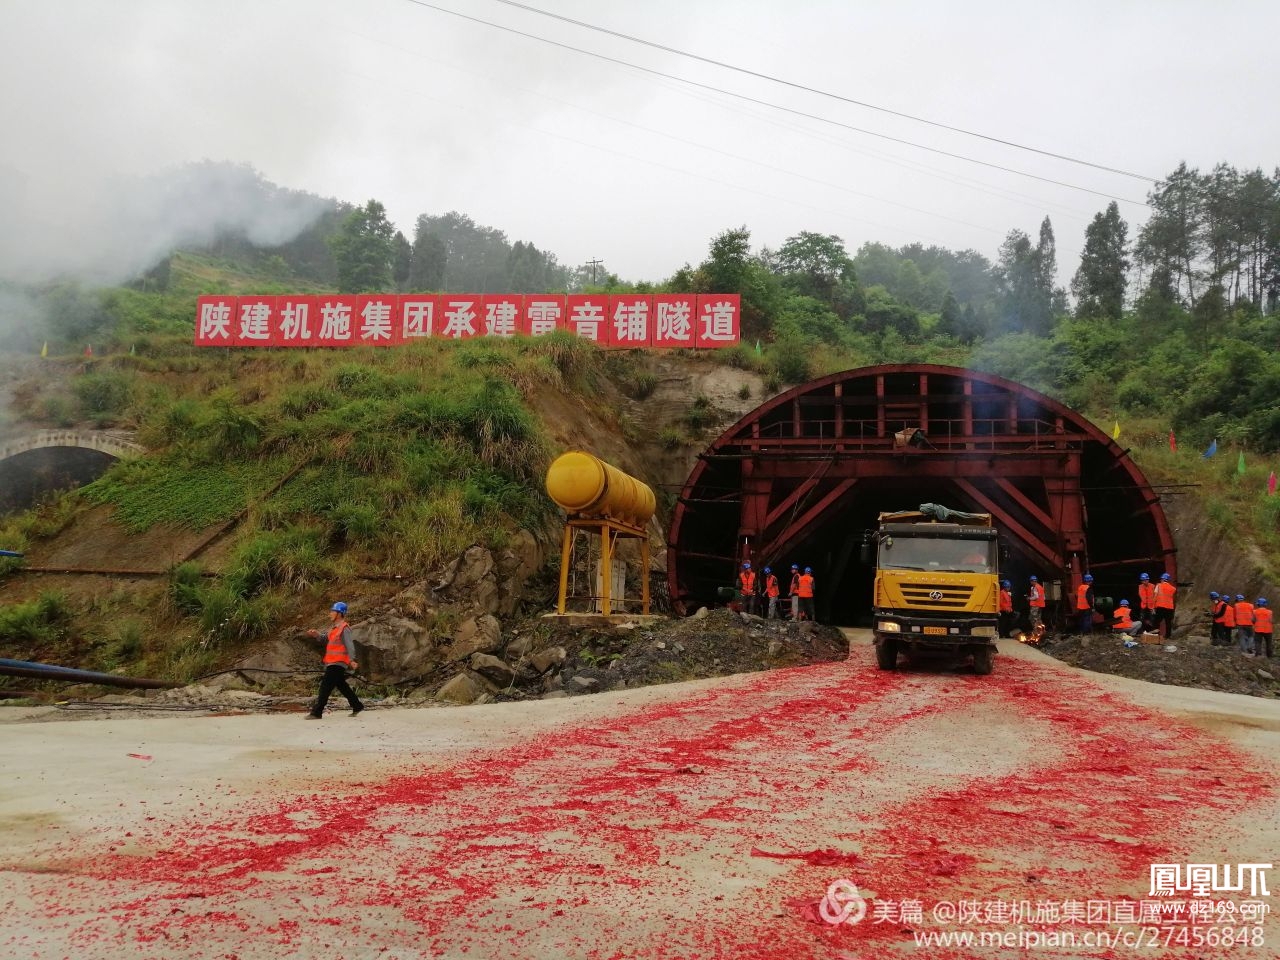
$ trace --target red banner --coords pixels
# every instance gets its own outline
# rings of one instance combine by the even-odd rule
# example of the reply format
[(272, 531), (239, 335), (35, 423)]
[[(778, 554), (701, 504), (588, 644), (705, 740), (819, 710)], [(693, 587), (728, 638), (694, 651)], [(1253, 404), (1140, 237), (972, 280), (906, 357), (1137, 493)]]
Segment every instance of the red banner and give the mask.
[(392, 346), (429, 338), (462, 340), (480, 337), (540, 336), (563, 329), (605, 347), (620, 349), (661, 348), (718, 348), (738, 344), (741, 335), (740, 298), (738, 294), (569, 294), (357, 294), (356, 295), (204, 296), (198, 298), (194, 341), (197, 346), (282, 347)]

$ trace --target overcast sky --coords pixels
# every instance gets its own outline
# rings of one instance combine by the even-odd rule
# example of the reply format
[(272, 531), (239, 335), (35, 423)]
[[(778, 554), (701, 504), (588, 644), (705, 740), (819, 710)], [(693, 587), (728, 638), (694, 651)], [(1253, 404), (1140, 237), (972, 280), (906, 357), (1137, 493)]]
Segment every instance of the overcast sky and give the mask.
[[(119, 179), (203, 159), (248, 162), (275, 183), (359, 203), (376, 197), (408, 236), (418, 213), (458, 210), (577, 264), (598, 257), (625, 279), (660, 279), (703, 256), (714, 233), (746, 223), (758, 247), (806, 230), (839, 234), (852, 254), (865, 241), (972, 247), (992, 258), (1010, 227), (1034, 234), (1046, 213), (1056, 226), (1061, 284), (1074, 272), (1085, 225), (1112, 197), (1143, 200), (1150, 183), (953, 133), (659, 51), (490, 0), (439, 0), (439, 7), (844, 124), (1095, 190), (1100, 196), (947, 157), (649, 74), (399, 0), (0, 0), (0, 185), (41, 201), (39, 221), (22, 226), (58, 240), (76, 233), (78, 206), (119, 191)], [(1133, 173), (1162, 177), (1183, 160), (1206, 169), (1219, 161), (1271, 171), (1280, 161), (1276, 100), (1280, 85), (1280, 3), (1189, 0), (1029, 3), (710, 0), (529, 0), (530, 6), (864, 102)], [(1121, 212), (1136, 230), (1142, 205), (1122, 201)], [(15, 218), (0, 223), (14, 247)]]

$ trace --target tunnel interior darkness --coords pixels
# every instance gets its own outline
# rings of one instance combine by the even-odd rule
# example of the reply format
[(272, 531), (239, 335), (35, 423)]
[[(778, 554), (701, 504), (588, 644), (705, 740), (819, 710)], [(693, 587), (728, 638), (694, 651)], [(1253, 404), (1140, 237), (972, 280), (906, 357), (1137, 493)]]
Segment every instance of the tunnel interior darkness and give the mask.
[(1083, 418), (1049, 398), (1003, 378), (937, 365), (892, 365), (847, 371), (805, 384), (771, 400), (735, 424), (702, 453), (676, 504), (669, 533), (668, 586), (678, 612), (717, 602), (718, 588), (733, 584), (741, 560), (775, 567), (785, 588), (790, 563), (814, 567), (819, 617), (827, 622), (858, 624), (869, 621), (873, 569), (860, 563), (860, 544), (882, 511), (911, 510), (926, 502), (992, 515), (1000, 532), (1002, 577), (1012, 581), (1015, 598), (1023, 596), (1032, 573), (1051, 585), (1051, 596), (1070, 596), (1084, 571), (1094, 573), (1098, 596), (1129, 597), (1141, 572), (1176, 574), (1174, 545), (1156, 495), (1121, 447)]
[(43, 447), (16, 454), (0, 461), (0, 514), (29, 509), (51, 492), (75, 488), (100, 477), (117, 458), (101, 451), (79, 447)]

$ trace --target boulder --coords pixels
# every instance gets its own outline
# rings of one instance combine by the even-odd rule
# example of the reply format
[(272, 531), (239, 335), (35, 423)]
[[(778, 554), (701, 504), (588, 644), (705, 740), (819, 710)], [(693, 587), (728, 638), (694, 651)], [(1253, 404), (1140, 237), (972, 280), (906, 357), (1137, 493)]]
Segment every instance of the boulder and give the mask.
[(470, 657), (469, 666), (472, 671), (479, 674), (499, 688), (511, 686), (515, 676), (514, 670), (500, 658), (484, 653), (475, 653)]
[(476, 675), (463, 671), (440, 687), (436, 692), (434, 698), (464, 705), (475, 703), (481, 696), (491, 692), (482, 679)]
[(599, 681), (591, 677), (579, 676), (575, 676), (570, 682), (571, 686), (583, 691), (592, 690), (599, 686)]
[(501, 646), (501, 625), (495, 616), (485, 614), (478, 617), (471, 617), (461, 623), (453, 635), (453, 641), (446, 655), (446, 660), (455, 661), (465, 659), (477, 652), (492, 654), (497, 652)]
[(519, 635), (512, 638), (507, 644), (504, 655), (510, 660), (514, 662), (528, 655), (536, 645), (536, 638), (530, 635)]
[(564, 647), (556, 646), (534, 653), (528, 657), (528, 662), (531, 667), (540, 673), (544, 673), (564, 662), (568, 655)]

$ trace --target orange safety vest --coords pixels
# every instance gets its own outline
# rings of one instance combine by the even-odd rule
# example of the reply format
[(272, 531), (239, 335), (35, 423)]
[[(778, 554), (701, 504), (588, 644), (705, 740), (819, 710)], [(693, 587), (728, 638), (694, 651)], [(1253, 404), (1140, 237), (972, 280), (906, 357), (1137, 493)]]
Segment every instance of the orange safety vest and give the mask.
[(1257, 607), (1254, 612), (1255, 618), (1255, 631), (1268, 634), (1272, 633), (1273, 623), (1272, 610), (1268, 607)]
[(1235, 604), (1236, 620), (1238, 626), (1252, 626), (1254, 623), (1254, 605), (1246, 601), (1240, 601)]
[(1226, 611), (1229, 605), (1224, 600), (1219, 600), (1214, 602), (1212, 614), (1214, 623), (1219, 624), (1224, 623), (1226, 616)]
[(1044, 608), (1046, 604), (1043, 590), (1039, 583), (1031, 585), (1029, 597), (1029, 603), (1031, 607)]
[(802, 598), (812, 598), (814, 595), (814, 577), (810, 574), (803, 574), (799, 577), (798, 590), (798, 595)]
[(1138, 590), (1140, 605), (1143, 609), (1154, 609), (1155, 585), (1149, 582), (1140, 582)]
[(1171, 581), (1162, 581), (1155, 587), (1155, 609), (1174, 609), (1174, 600), (1176, 588)]
[(1088, 593), (1092, 585), (1081, 583), (1077, 589), (1077, 610), (1083, 611), (1088, 610), (1092, 607), (1088, 600)]
[(755, 584), (755, 571), (747, 570), (740, 573), (741, 592), (745, 594), (750, 594), (754, 592)]
[(792, 574), (790, 583), (789, 594), (795, 596), (799, 596), (799, 581), (800, 575), (798, 572)]
[(1236, 627), (1235, 612), (1234, 605), (1228, 603), (1225, 608), (1223, 622), (1224, 626), (1231, 628)]
[(999, 611), (1003, 613), (1008, 613), (1013, 611), (1013, 607), (1012, 596), (1010, 592), (1002, 588), (999, 597)]
[(766, 593), (769, 598), (777, 598), (780, 593), (778, 581), (776, 575), (769, 574), (766, 579)]
[(350, 666), (351, 662), (342, 635), (348, 625), (345, 620), (339, 620), (328, 633), (327, 644), (323, 661), (324, 665), (335, 664), (342, 664)]
[(1114, 612), (1114, 616), (1118, 621), (1113, 627), (1117, 630), (1124, 630), (1131, 629), (1133, 625), (1130, 608), (1126, 607), (1117, 607)]

